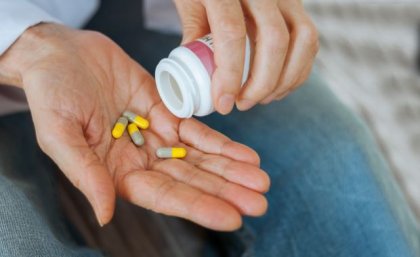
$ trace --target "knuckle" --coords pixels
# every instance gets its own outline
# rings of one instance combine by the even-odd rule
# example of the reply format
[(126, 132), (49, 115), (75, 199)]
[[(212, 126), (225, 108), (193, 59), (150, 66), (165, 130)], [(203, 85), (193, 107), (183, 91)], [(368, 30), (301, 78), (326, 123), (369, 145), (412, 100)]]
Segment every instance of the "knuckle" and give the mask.
[(81, 32), (92, 41), (95, 42), (101, 42), (102, 44), (106, 43), (110, 43), (111, 41), (107, 36), (100, 32), (91, 30), (86, 30)]
[(295, 87), (298, 83), (300, 78), (297, 76), (293, 76), (295, 77), (292, 77), (288, 79), (286, 85), (285, 83), (285, 88), (289, 89), (289, 90)]
[(319, 47), (319, 38), (318, 31), (315, 26), (310, 20), (299, 25), (298, 29), (297, 30), (299, 34), (300, 37), (311, 47), (315, 50), (317, 51)]
[(220, 26), (221, 28), (220, 30), (222, 34), (223, 32), (223, 37), (228, 41), (245, 40), (246, 34), (246, 29), (244, 23), (235, 19), (225, 18), (220, 22)]
[(103, 40), (107, 40), (107, 37), (103, 34), (100, 32), (92, 30), (86, 30), (81, 32), (92, 37), (99, 38), (97, 39)]
[(290, 35), (286, 28), (284, 29), (277, 25), (272, 25), (267, 28), (266, 29), (266, 35), (270, 35), (267, 37), (267, 41), (268, 47), (275, 49), (276, 49), (282, 53), (286, 52), (288, 50), (290, 41)]
[(294, 88), (292, 89), (296, 89), (304, 85), (305, 85), (305, 83), (308, 79), (311, 73), (311, 71), (310, 69), (307, 73), (300, 77), (300, 78), (297, 82)]
[(243, 69), (240, 65), (238, 65), (235, 63), (229, 64), (231, 63), (225, 63), (225, 64), (217, 73), (217, 77), (214, 77), (213, 81), (219, 82), (215, 84), (223, 85), (223, 88), (218, 88), (223, 90), (224, 91), (232, 91), (234, 88), (236, 92), (240, 90), (240, 85)]
[(294, 90), (298, 88), (303, 85), (306, 80), (307, 80), (308, 76), (309, 75), (305, 75), (301, 77), (293, 87), (292, 90)]
[(298, 76), (289, 76), (282, 78), (280, 82), (279, 81), (279, 86), (278, 88), (279, 94), (283, 94), (289, 90), (298, 82), (299, 78)]
[(309, 20), (304, 22), (303, 21), (300, 25), (299, 23), (298, 29), (299, 33), (309, 40), (314, 41), (318, 38), (318, 32), (314, 24)]
[(235, 63), (234, 63), (228, 67), (227, 68), (226, 78), (228, 76), (230, 77), (229, 81), (235, 82), (241, 78), (243, 71), (243, 67), (240, 65), (235, 65)]
[(267, 30), (267, 35), (269, 35), (268, 40), (269, 46), (275, 48), (279, 49), (282, 52), (287, 51), (287, 50), (289, 46), (290, 36), (287, 30), (282, 29), (278, 26), (270, 26)]
[(290, 36), (288, 30), (277, 24), (271, 24), (273, 25), (269, 25), (266, 30), (268, 35), (274, 40), (288, 43), (290, 40)]

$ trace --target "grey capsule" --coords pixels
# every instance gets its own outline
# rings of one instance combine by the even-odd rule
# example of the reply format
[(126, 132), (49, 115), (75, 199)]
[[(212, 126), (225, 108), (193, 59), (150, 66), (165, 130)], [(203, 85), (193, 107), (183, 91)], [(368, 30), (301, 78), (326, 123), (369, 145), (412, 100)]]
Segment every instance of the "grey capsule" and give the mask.
[(156, 150), (156, 154), (158, 158), (172, 158), (172, 148), (160, 148)]
[(149, 121), (146, 119), (130, 111), (125, 111), (123, 114), (123, 116), (127, 118), (130, 122), (135, 123), (139, 128), (146, 129), (149, 127)]
[(145, 141), (144, 138), (138, 128), (135, 124), (132, 123), (128, 125), (128, 131), (131, 138), (134, 144), (138, 146), (142, 146), (143, 145)]
[(124, 118), (125, 117), (132, 122), (133, 122), (133, 121), (137, 116), (138, 115), (130, 111), (124, 111), (123, 114)]
[(138, 131), (138, 132), (133, 133), (131, 136), (131, 138), (135, 145), (140, 146), (142, 146), (143, 145), (145, 141), (143, 136), (142, 136), (141, 132)]

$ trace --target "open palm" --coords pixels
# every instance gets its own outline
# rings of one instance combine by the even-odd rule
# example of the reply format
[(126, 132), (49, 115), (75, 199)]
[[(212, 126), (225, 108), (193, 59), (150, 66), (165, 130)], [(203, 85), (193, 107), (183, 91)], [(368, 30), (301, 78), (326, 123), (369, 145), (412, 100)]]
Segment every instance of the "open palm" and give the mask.
[[(241, 215), (257, 216), (265, 212), (267, 204), (262, 193), (268, 190), (269, 182), (267, 175), (259, 168), (259, 157), (252, 149), (231, 140), (194, 119), (181, 120), (170, 114), (158, 97), (153, 78), (109, 39), (98, 33), (72, 30), (56, 25), (46, 25), (57, 26), (55, 35), (48, 45), (53, 54), (46, 55), (28, 69), (22, 79), (32, 114), (40, 146), (58, 165), (75, 186), (83, 192), (91, 203), (101, 225), (109, 222), (113, 214), (116, 194), (140, 206), (162, 213), (186, 218), (211, 229), (222, 230), (232, 230), (241, 226)], [(124, 110), (130, 110), (150, 120), (150, 128), (142, 131), (146, 144), (139, 148), (132, 143), (127, 133), (116, 141), (110, 136), (113, 124)], [(155, 155), (156, 149), (164, 146), (182, 146), (187, 148), (188, 154), (185, 159), (158, 159)]]

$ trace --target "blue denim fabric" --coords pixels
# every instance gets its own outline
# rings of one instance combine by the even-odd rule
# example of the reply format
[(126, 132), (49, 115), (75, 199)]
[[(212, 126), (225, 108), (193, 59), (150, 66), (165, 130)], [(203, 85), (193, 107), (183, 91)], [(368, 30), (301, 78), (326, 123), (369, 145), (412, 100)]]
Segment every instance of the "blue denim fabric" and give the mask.
[(385, 174), (389, 172), (370, 135), (363, 124), (337, 100), (317, 76), (313, 75), (305, 86), (284, 100), (267, 106), (259, 106), (247, 112), (235, 112), (226, 118), (217, 114), (201, 119), (212, 127), (241, 142), (254, 148), (261, 156), (261, 165), (270, 175), (272, 183), (270, 191), (267, 195), (269, 202), (269, 210), (263, 218), (246, 218), (244, 227), (240, 232), (224, 234), (219, 241), (231, 241), (224, 249), (226, 256), (265, 256), (300, 256), (305, 257), (318, 256), (382, 256), (412, 256), (398, 224), (394, 218), (378, 184), (374, 174)]

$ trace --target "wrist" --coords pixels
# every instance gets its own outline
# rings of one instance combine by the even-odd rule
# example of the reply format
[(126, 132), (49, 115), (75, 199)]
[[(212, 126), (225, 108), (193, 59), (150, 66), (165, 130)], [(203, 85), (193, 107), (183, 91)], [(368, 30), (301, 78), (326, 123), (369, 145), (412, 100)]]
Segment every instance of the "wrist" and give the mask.
[(30, 69), (36, 63), (51, 54), (55, 48), (54, 40), (60, 33), (60, 29), (61, 25), (50, 23), (41, 23), (29, 28), (14, 42), (4, 54), (0, 56), (0, 84), (19, 87), (23, 87), (23, 77), (26, 71)]

